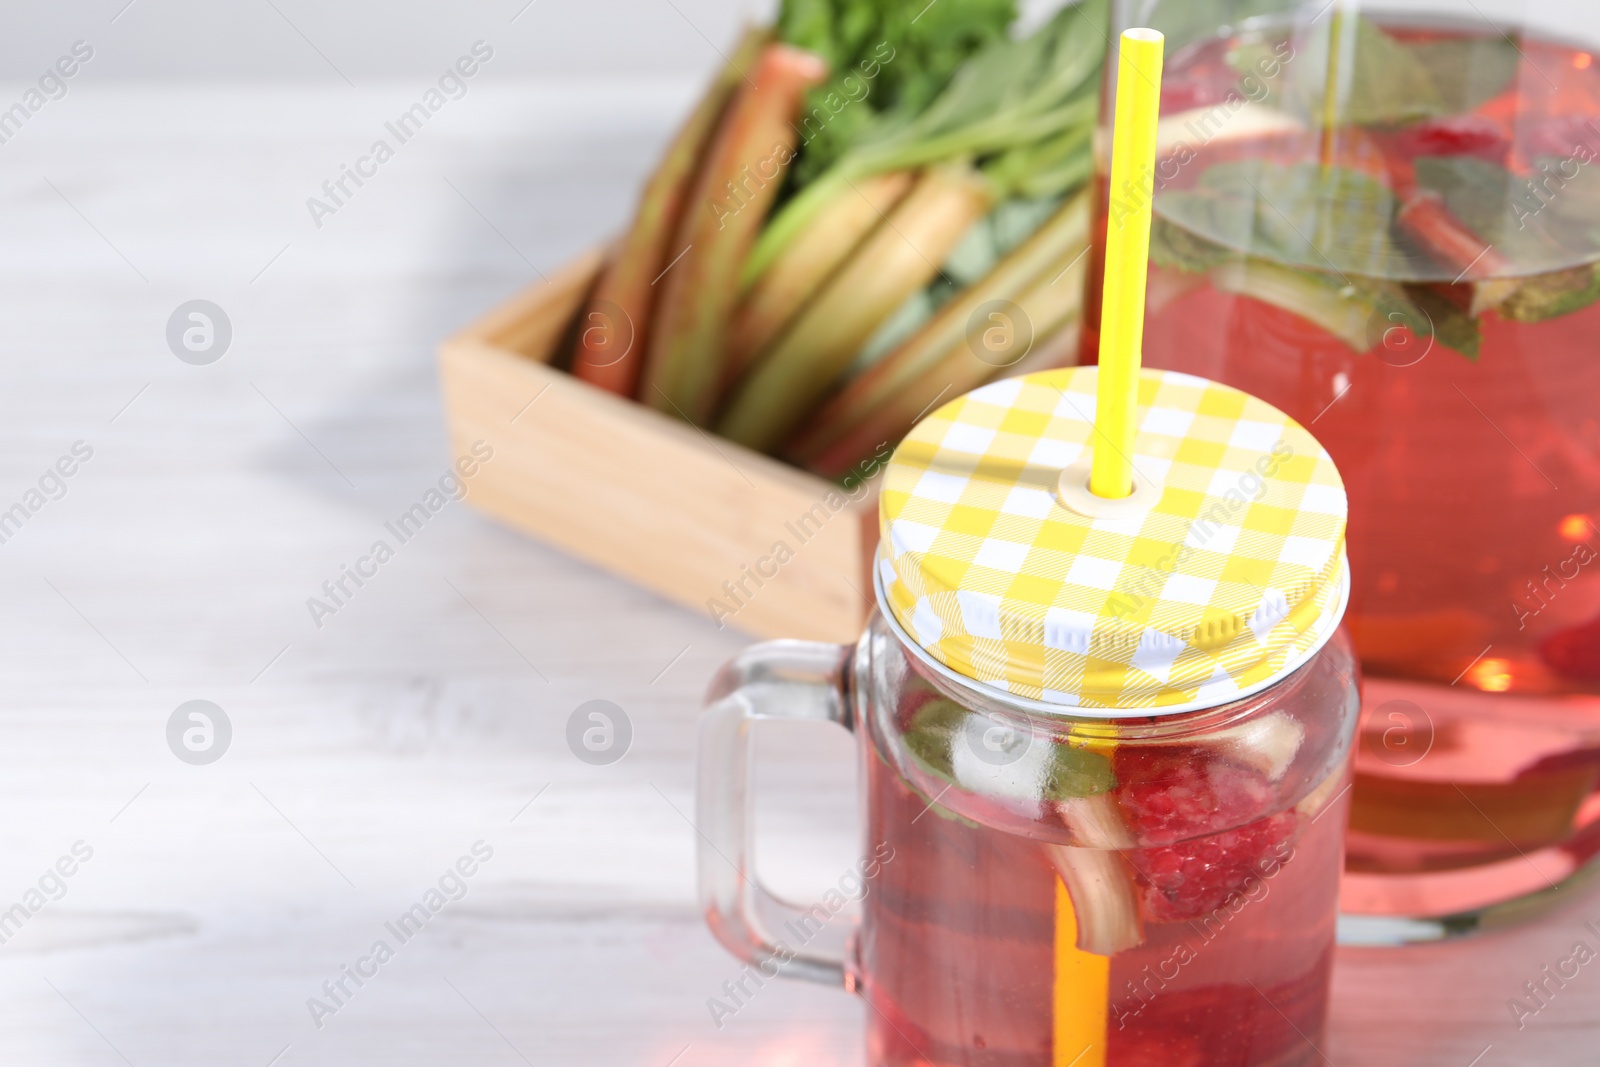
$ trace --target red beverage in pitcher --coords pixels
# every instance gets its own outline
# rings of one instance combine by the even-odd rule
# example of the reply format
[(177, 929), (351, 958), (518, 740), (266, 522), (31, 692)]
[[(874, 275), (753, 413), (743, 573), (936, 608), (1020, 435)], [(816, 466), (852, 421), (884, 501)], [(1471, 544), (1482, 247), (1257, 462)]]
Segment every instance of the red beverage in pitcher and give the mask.
[[(1354, 583), (1348, 620), (1366, 676), (1344, 902), (1347, 912), (1435, 918), (1474, 912), (1556, 885), (1600, 852), (1600, 286), (1600, 74), (1590, 52), (1553, 41), (1503, 36), (1486, 25), (1352, 17), (1334, 26), (1345, 61), (1328, 74), (1329, 32), (1267, 23), (1248, 33), (1198, 42), (1168, 56), (1144, 354), (1146, 365), (1202, 375), (1256, 394), (1306, 424), (1333, 454), (1350, 492), (1349, 549)], [(1098, 291), (1087, 298), (1086, 356), (1093, 361)]]

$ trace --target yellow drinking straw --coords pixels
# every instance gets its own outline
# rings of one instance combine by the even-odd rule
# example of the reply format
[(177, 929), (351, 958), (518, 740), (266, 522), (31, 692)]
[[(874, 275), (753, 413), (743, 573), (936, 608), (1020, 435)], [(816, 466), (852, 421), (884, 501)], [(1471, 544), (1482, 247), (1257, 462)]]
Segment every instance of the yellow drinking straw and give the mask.
[(1124, 498), (1133, 492), (1132, 456), (1136, 423), (1135, 412), (1142, 343), (1164, 39), (1161, 33), (1140, 27), (1121, 34), (1115, 106), (1095, 430), (1090, 483), (1091, 493), (1104, 498)]
[(1319, 156), (1325, 180), (1334, 160), (1335, 137), (1339, 80), (1340, 43), (1343, 33), (1343, 4), (1335, 0), (1329, 31), (1329, 43), (1325, 79)]
[[(1136, 424), (1137, 387), (1141, 358), (1164, 40), (1160, 32), (1139, 28), (1121, 34), (1115, 107), (1096, 416), (1089, 491), (1102, 498), (1125, 498), (1133, 492), (1132, 457)], [(1106, 1067), (1110, 1004), (1110, 958), (1079, 949), (1076, 911), (1065, 884), (1057, 881), (1054, 957), (1052, 1067)]]
[(1106, 1067), (1110, 998), (1110, 958), (1079, 949), (1076, 911), (1064, 882), (1058, 877), (1055, 883), (1054, 967), (1052, 1001), (1052, 1067)]

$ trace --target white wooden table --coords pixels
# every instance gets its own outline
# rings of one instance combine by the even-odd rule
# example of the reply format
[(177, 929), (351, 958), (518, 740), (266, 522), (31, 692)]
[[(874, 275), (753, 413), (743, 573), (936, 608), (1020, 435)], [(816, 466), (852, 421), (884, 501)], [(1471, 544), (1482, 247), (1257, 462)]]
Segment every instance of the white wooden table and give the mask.
[[(0, 548), (0, 909), (11, 907), (79, 840), (94, 853), (0, 948), (0, 1062), (8, 1065), (621, 1064), (652, 1066), (860, 1064), (861, 1006), (844, 994), (802, 985), (770, 986), (719, 1032), (704, 1004), (737, 969), (702, 929), (693, 900), (692, 745), (698, 697), (710, 673), (743, 639), (451, 504), (318, 629), (305, 605), (443, 473), (447, 462), (431, 360), (435, 340), (617, 225), (689, 88), (676, 83), (611, 89), (486, 83), (449, 108), (318, 230), (304, 203), (424, 87), (333, 83), (327, 89), (77, 86), (0, 149), (0, 509), (10, 508), (80, 439), (94, 456)], [(1326, 1059), (1334, 1064), (1593, 1064), (1600, 1035), (1600, 963), (1587, 968), (1519, 1033), (1506, 1003), (1600, 919), (1597, 894), (1528, 928), (1465, 942), (1393, 952), (1344, 951)], [(768, 880), (800, 898), (814, 897), (851, 863), (855, 821), (847, 738), (798, 729), (768, 740), (761, 849)], [(361, 957), (478, 840), (494, 850), (452, 901), (317, 1026), (307, 1002)], [(620, 703), (635, 724), (633, 750), (616, 765), (592, 768), (571, 756), (563, 737), (569, 712), (593, 697)], [(220, 304), (233, 324), (231, 348), (208, 367), (179, 362), (164, 340), (168, 315), (194, 297)], [(217, 763), (191, 767), (167, 748), (167, 717), (189, 699), (214, 700), (232, 721), (232, 745)]]

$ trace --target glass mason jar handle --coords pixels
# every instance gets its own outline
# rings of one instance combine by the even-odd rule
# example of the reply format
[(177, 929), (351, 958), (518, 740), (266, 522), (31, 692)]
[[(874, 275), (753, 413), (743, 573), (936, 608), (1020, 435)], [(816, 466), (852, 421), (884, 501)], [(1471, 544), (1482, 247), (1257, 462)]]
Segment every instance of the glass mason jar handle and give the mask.
[[(751, 793), (749, 780), (753, 720), (781, 719), (829, 722), (854, 730), (847, 683), (853, 649), (846, 646), (784, 639), (751, 646), (725, 665), (712, 683), (699, 733), (697, 815), (699, 833), (697, 863), (700, 904), (714, 936), (736, 957), (761, 969), (763, 974), (779, 973), (852, 989), (854, 972), (844, 955), (799, 951), (781, 944), (771, 933), (774, 923), (798, 920), (806, 913), (774, 897), (756, 879), (752, 864)], [(777, 972), (766, 970), (771, 960), (779, 966)]]

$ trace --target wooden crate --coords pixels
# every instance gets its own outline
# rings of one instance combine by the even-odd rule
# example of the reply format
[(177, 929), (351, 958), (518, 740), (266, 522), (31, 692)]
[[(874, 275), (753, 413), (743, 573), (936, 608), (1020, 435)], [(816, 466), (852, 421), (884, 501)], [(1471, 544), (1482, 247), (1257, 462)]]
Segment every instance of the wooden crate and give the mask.
[(496, 452), (469, 482), (468, 503), (502, 521), (752, 635), (848, 642), (859, 634), (871, 605), (870, 563), (877, 539), (875, 491), (832, 509), (842, 499), (835, 485), (578, 380), (548, 364), (569, 329), (603, 261), (598, 250), (582, 257), (545, 282), (537, 283), (444, 342), (439, 350), (442, 386), (453, 453), (466, 454), (475, 440), (487, 441)]

